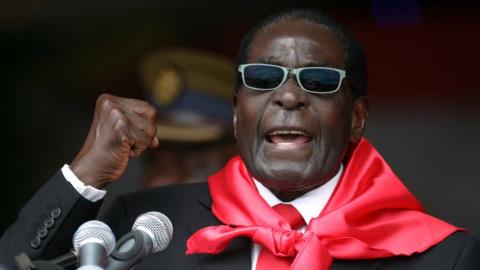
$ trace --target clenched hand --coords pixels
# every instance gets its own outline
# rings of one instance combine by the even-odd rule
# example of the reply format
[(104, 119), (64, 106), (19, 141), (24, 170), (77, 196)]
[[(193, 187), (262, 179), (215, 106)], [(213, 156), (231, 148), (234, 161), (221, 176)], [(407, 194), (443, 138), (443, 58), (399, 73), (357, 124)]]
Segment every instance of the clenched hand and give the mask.
[(97, 188), (101, 188), (107, 184), (116, 180), (124, 173), (130, 156), (137, 157), (147, 148), (153, 148), (157, 147), (159, 143), (156, 135), (155, 118), (156, 112), (155, 108), (144, 101), (113, 96), (114, 95), (103, 94), (97, 99), (94, 117), (88, 136), (81, 150), (71, 164), (70, 167), (77, 177), (86, 184)]

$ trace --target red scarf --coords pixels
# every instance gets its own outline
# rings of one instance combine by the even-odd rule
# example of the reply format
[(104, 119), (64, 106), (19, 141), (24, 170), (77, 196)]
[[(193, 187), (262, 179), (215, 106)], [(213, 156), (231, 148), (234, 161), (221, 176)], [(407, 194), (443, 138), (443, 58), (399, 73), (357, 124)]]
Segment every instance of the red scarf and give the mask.
[(295, 257), (290, 269), (329, 269), (333, 259), (366, 259), (405, 255), (422, 252), (435, 245), (454, 232), (460, 229), (427, 214), (417, 200), (405, 187), (371, 144), (364, 137), (353, 150), (341, 179), (329, 201), (319, 216), (311, 220), (304, 233), (292, 230), (286, 220), (269, 206), (259, 195), (249, 173), (240, 157), (233, 157), (221, 171), (210, 177), (208, 182), (211, 196), (213, 200), (212, 210), (215, 216), (226, 225), (205, 227), (189, 237), (186, 254), (203, 253), (216, 254), (222, 252), (231, 240), (237, 237), (249, 237), (254, 242), (269, 250), (277, 256), (288, 256)]

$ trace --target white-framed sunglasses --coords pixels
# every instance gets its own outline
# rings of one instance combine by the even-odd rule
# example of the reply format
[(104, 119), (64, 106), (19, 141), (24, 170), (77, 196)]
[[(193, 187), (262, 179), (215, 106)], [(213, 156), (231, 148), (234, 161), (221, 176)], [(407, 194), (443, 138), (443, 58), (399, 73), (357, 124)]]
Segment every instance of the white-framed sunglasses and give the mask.
[(238, 66), (238, 70), (241, 74), (243, 84), (247, 87), (256, 90), (265, 91), (278, 89), (280, 87), (286, 82), (290, 74), (294, 75), (301, 89), (307, 92), (317, 94), (326, 94), (333, 93), (339, 90), (343, 79), (346, 77), (346, 72), (340, 69), (325, 67), (314, 67), (292, 68), (269, 64), (255, 63), (243, 64)]

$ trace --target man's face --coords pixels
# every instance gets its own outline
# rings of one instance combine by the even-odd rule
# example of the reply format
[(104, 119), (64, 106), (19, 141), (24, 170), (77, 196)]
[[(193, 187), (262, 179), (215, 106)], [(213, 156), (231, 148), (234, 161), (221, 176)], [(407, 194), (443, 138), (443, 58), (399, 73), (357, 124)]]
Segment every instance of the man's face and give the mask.
[[(234, 122), (235, 134), (241, 155), (252, 175), (283, 199), (291, 199), (323, 184), (336, 174), (350, 141), (357, 141), (361, 135), (351, 131), (359, 120), (357, 115), (348, 84), (345, 79), (339, 91), (332, 94), (311, 94), (302, 90), (293, 76), (277, 90), (269, 91), (252, 90), (243, 85), (234, 100), (235, 112)], [(247, 63), (268, 63), (293, 68), (313, 66), (322, 66), (345, 69), (344, 51), (342, 45), (332, 33), (309, 22), (296, 22), (286, 21), (273, 26), (258, 34), (253, 41)]]

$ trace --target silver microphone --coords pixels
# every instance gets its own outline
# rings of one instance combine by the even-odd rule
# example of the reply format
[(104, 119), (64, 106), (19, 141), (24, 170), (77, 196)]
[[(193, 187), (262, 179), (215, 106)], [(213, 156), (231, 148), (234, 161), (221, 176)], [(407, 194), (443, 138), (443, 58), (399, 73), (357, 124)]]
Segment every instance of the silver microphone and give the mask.
[(107, 258), (114, 248), (115, 246), (115, 237), (108, 225), (100, 221), (92, 220), (82, 224), (75, 233), (73, 237), (73, 245), (75, 250), (79, 256), (79, 269), (85, 270), (89, 269), (90, 270), (104, 269)]
[(153, 211), (151, 212), (147, 212), (139, 216), (134, 223), (131, 231), (118, 240), (117, 244), (109, 259), (108, 260), (106, 270), (118, 270), (129, 269), (137, 264), (141, 260), (149, 254), (166, 249), (173, 236), (173, 226), (170, 220), (163, 213)]

